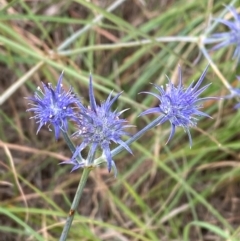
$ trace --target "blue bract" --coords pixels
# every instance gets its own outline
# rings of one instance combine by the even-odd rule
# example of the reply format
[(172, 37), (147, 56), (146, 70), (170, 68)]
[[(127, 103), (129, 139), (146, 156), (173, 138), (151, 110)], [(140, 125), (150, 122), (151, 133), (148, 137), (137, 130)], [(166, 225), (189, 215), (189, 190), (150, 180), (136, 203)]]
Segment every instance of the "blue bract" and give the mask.
[[(119, 117), (125, 110), (119, 112), (116, 110), (111, 112), (111, 108), (113, 104), (119, 97), (121, 93), (112, 98), (112, 93), (108, 96), (107, 100), (103, 102), (99, 105), (97, 105), (94, 95), (92, 82), (92, 78), (90, 75), (89, 89), (89, 93), (90, 105), (88, 108), (84, 107), (81, 107), (80, 116), (78, 120), (78, 129), (73, 135), (73, 136), (82, 138), (82, 143), (77, 147), (75, 152), (71, 160), (70, 164), (76, 165), (73, 170), (83, 166), (75, 161), (76, 158), (83, 149), (87, 146), (91, 145), (89, 157), (88, 159), (92, 159), (98, 147), (101, 148), (106, 158), (109, 172), (111, 171), (111, 167), (114, 166), (114, 170), (116, 171), (115, 164), (111, 157), (110, 144), (112, 142), (122, 145), (128, 152), (132, 153), (131, 150), (121, 139), (123, 135), (130, 136), (124, 129), (128, 127), (132, 127), (132, 125), (127, 125), (125, 124), (127, 121)], [(90, 165), (92, 163), (87, 163)]]
[(196, 116), (203, 116), (210, 117), (210, 116), (198, 110), (203, 107), (202, 106), (201, 102), (210, 99), (214, 99), (214, 97), (203, 98), (199, 98), (199, 96), (203, 91), (207, 89), (210, 84), (198, 89), (202, 82), (207, 72), (207, 67), (194, 87), (192, 82), (188, 88), (184, 88), (182, 82), (182, 78), (181, 69), (179, 66), (179, 82), (176, 88), (168, 77), (169, 83), (167, 84), (165, 89), (161, 86), (153, 85), (158, 90), (160, 94), (156, 94), (151, 92), (142, 92), (155, 96), (160, 102), (159, 106), (151, 108), (140, 114), (143, 115), (154, 113), (158, 113), (162, 114), (162, 118), (160, 118), (159, 125), (167, 121), (171, 122), (171, 132), (167, 142), (172, 138), (175, 132), (175, 128), (179, 126), (183, 128), (188, 135), (191, 148), (192, 144), (192, 140), (189, 128), (197, 125), (198, 120)]
[[(74, 110), (74, 106), (78, 101), (73, 92), (71, 87), (67, 92), (62, 88), (62, 84), (63, 72), (59, 78), (57, 85), (54, 90), (50, 83), (46, 84), (42, 83), (44, 92), (39, 86), (33, 97), (26, 98), (34, 103), (30, 103), (31, 107), (26, 111), (33, 111), (35, 115), (30, 118), (34, 118), (39, 125), (37, 130), (37, 134), (42, 126), (48, 124), (54, 126), (55, 136), (56, 140), (59, 138), (60, 130), (67, 131), (68, 127), (68, 119), (77, 120), (77, 116)], [(49, 129), (51, 131), (50, 126)]]
[(229, 28), (230, 31), (221, 33), (216, 33), (211, 36), (211, 37), (222, 40), (221, 41), (221, 42), (212, 48), (212, 50), (216, 50), (220, 48), (228, 46), (233, 44), (236, 45), (236, 48), (233, 55), (233, 58), (236, 58), (239, 62), (240, 58), (240, 16), (237, 12), (235, 8), (231, 6), (227, 6), (226, 8), (231, 12), (234, 18), (234, 21), (230, 21), (222, 19), (215, 20), (225, 25)]

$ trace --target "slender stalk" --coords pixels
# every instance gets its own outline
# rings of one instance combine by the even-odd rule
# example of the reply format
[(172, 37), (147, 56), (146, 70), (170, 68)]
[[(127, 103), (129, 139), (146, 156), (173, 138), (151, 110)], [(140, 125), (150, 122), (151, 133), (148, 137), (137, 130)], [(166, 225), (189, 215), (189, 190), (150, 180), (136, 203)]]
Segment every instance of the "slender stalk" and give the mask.
[(72, 153), (75, 153), (76, 148), (75, 147), (68, 135), (67, 132), (63, 131), (62, 132), (63, 136), (65, 141), (67, 144), (69, 148)]
[[(67, 144), (69, 148), (73, 155), (75, 153), (76, 149), (74, 145), (68, 135), (67, 132), (63, 131), (62, 132), (63, 136), (65, 141)], [(79, 153), (77, 157), (77, 159), (79, 162), (80, 164), (83, 160), (83, 159), (81, 155), (81, 153)]]
[[(60, 238), (59, 241), (65, 241), (67, 238), (74, 216), (75, 213), (79, 204), (83, 191), (84, 188), (90, 172), (92, 169), (92, 167), (85, 167), (82, 174), (75, 196), (73, 201), (65, 224)], [(76, 148), (75, 147), (68, 135), (67, 132), (63, 131), (62, 131), (63, 136), (68, 146), (72, 153), (75, 153)], [(96, 150), (95, 148), (88, 156), (89, 163), (92, 163)], [(82, 157), (80, 152), (78, 156), (77, 155), (77, 159), (80, 163), (82, 161)]]
[[(145, 127), (130, 138), (125, 142), (128, 146), (129, 145), (140, 138), (143, 134), (144, 134), (149, 130), (154, 127), (158, 125), (160, 121), (163, 117), (164, 116), (159, 116), (159, 117), (150, 123)], [(119, 145), (119, 146), (112, 150), (111, 152), (111, 156), (113, 157), (119, 153), (123, 150), (125, 150), (125, 148), (121, 145)], [(105, 162), (106, 162), (105, 157), (103, 156), (100, 157), (94, 160), (94, 165), (99, 165)]]
[(91, 168), (87, 168), (89, 167), (85, 168), (84, 168), (79, 184), (73, 201), (71, 207), (71, 208), (68, 214), (67, 220), (65, 224), (60, 238), (59, 241), (66, 241), (71, 225), (74, 217), (74, 215), (76, 211), (78, 206), (79, 206), (79, 202), (81, 198), (83, 191), (84, 188), (90, 172), (91, 170)]
[[(160, 121), (163, 117), (162, 115), (160, 116), (150, 123), (148, 125), (138, 132), (133, 136), (126, 141), (126, 144), (129, 145), (140, 138), (143, 134), (144, 134), (149, 130), (158, 125)], [(124, 150), (126, 149), (122, 146), (118, 146), (118, 147), (111, 151), (111, 155), (112, 157), (116, 155), (122, 151), (123, 150)]]

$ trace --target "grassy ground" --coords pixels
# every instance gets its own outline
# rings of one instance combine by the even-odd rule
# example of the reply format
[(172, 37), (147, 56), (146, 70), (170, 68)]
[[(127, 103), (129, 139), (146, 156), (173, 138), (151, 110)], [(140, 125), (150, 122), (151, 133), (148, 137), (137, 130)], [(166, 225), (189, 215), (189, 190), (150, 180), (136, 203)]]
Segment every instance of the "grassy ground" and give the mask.
[[(70, 166), (59, 166), (58, 163), (72, 156), (61, 138), (57, 143), (46, 125), (36, 136), (37, 125), (30, 119), (32, 113), (25, 113), (28, 106), (24, 97), (31, 96), (41, 81), (56, 84), (59, 75), (64, 69), (64, 87), (71, 85), (87, 104), (87, 88), (89, 72), (93, 74), (96, 96), (99, 101), (104, 100), (111, 90), (124, 92), (118, 103), (118, 109), (131, 108), (123, 115), (128, 121), (137, 126), (130, 131), (134, 134), (157, 116), (152, 115), (142, 118), (137, 117), (142, 111), (157, 104), (156, 99), (149, 95), (138, 95), (139, 91), (154, 90), (150, 83), (163, 84), (167, 83), (166, 74), (176, 83), (178, 64), (182, 67), (185, 86), (198, 79), (209, 61), (201, 52), (197, 43), (175, 42), (158, 42), (155, 38), (167, 36), (200, 36), (209, 26), (211, 16), (218, 17), (224, 10), (223, 4), (230, 4), (230, 1), (187, 0), (170, 1), (148, 0), (120, 0), (32, 1), (14, 0), (8, 2), (4, 0), (0, 2), (0, 105), (0, 240), (58, 240), (81, 175), (81, 170), (70, 173)], [(124, 152), (114, 157), (119, 173), (117, 179), (104, 167), (92, 170), (70, 232), (68, 240), (152, 241), (156, 240), (171, 241), (197, 241), (240, 240), (240, 176), (239, 135), (238, 130), (240, 114), (234, 107), (238, 100), (209, 101), (204, 104), (204, 111), (214, 118), (203, 118), (199, 121), (198, 128), (192, 129), (193, 146), (190, 150), (187, 134), (179, 128), (169, 144), (165, 145), (170, 130), (169, 122), (152, 130), (131, 146), (134, 155)], [(211, 53), (212, 63), (203, 84), (212, 83), (203, 96), (222, 96), (230, 94), (225, 85), (239, 86), (236, 76), (240, 70), (235, 61), (231, 57), (234, 49), (230, 47)], [(216, 31), (224, 31), (223, 26), (217, 26)], [(74, 133), (74, 126), (70, 126), (70, 132)], [(239, 0), (234, 5), (240, 6)], [(141, 43), (144, 38), (147, 42)]]

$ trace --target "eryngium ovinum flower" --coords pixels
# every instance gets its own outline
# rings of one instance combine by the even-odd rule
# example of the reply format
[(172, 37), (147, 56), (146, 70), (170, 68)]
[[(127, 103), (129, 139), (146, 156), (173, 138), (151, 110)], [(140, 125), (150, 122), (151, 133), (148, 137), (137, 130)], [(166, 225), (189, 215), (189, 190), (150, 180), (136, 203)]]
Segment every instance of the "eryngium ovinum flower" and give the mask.
[(198, 118), (196, 117), (201, 116), (210, 117), (209, 115), (198, 110), (203, 107), (202, 102), (211, 99), (217, 99), (213, 97), (199, 98), (199, 96), (202, 92), (208, 88), (211, 83), (199, 89), (198, 89), (202, 82), (207, 72), (207, 67), (204, 71), (195, 86), (193, 86), (193, 81), (188, 88), (184, 88), (182, 81), (181, 69), (179, 66), (179, 82), (176, 88), (168, 77), (169, 82), (166, 87), (154, 85), (154, 86), (160, 94), (149, 92), (142, 92), (155, 96), (160, 102), (158, 106), (149, 109), (140, 114), (142, 115), (157, 113), (162, 114), (162, 118), (160, 118), (158, 125), (162, 124), (168, 120), (171, 124), (171, 131), (167, 143), (174, 136), (176, 127), (182, 127), (189, 137), (190, 147), (192, 146), (192, 140), (189, 128), (197, 125)]
[(219, 39), (220, 41), (220, 43), (219, 43), (212, 48), (212, 50), (216, 50), (230, 45), (236, 45), (236, 48), (233, 55), (233, 58), (236, 58), (239, 62), (240, 60), (240, 16), (237, 12), (235, 8), (231, 6), (226, 6), (226, 7), (232, 14), (234, 18), (234, 21), (232, 21), (221, 19), (216, 19), (216, 21), (225, 25), (229, 28), (230, 31), (221, 33), (216, 33), (211, 36), (212, 38)]
[[(103, 102), (99, 105), (97, 105), (94, 95), (92, 82), (92, 78), (90, 75), (89, 88), (89, 92), (90, 106), (87, 108), (82, 108), (81, 105), (80, 117), (77, 125), (78, 129), (73, 135), (73, 136), (82, 138), (82, 143), (77, 147), (75, 152), (70, 162), (64, 162), (64, 164), (73, 164), (74, 166), (72, 170), (73, 171), (77, 169), (86, 165), (91, 165), (95, 154), (98, 147), (100, 147), (102, 150), (107, 162), (108, 170), (110, 172), (113, 165), (114, 172), (116, 177), (116, 167), (114, 161), (112, 160), (110, 148), (110, 143), (113, 142), (123, 146), (128, 152), (132, 153), (131, 149), (121, 139), (123, 135), (130, 136), (125, 130), (125, 128), (132, 127), (132, 125), (127, 125), (125, 120), (120, 118), (120, 116), (125, 110), (119, 112), (116, 110), (111, 112), (111, 108), (113, 104), (119, 97), (121, 93), (112, 98), (112, 93), (108, 96), (107, 100)], [(90, 149), (87, 160), (86, 161), (91, 163), (78, 163), (77, 157), (86, 146), (91, 146)]]
[(37, 134), (43, 125), (49, 124), (48, 128), (51, 132), (50, 125), (54, 126), (55, 136), (56, 140), (59, 138), (60, 130), (67, 131), (68, 127), (68, 120), (71, 119), (75, 121), (77, 120), (77, 116), (74, 110), (74, 106), (78, 101), (75, 95), (72, 91), (71, 87), (67, 92), (63, 89), (62, 85), (63, 73), (59, 77), (57, 85), (54, 89), (50, 83), (46, 84), (42, 82), (44, 92), (39, 86), (33, 97), (26, 97), (34, 103), (29, 103), (32, 107), (26, 111), (33, 111), (35, 115), (30, 118), (34, 118), (39, 125), (37, 130)]

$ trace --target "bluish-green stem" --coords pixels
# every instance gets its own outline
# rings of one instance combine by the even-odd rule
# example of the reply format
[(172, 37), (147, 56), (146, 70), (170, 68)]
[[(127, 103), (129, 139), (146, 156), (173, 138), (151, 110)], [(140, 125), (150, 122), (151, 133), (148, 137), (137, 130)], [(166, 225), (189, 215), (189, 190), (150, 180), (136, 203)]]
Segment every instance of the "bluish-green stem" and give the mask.
[[(140, 138), (143, 134), (144, 134), (149, 130), (153, 128), (158, 125), (161, 120), (162, 120), (163, 116), (164, 115), (161, 115), (153, 121), (148, 124), (148, 125), (138, 132), (133, 136), (126, 141), (125, 143), (128, 145), (129, 145)], [(113, 150), (111, 152), (112, 157), (116, 155), (122, 151), (122, 150), (126, 150), (125, 149), (124, 147), (120, 145), (121, 146), (119, 146)]]
[[(68, 233), (70, 229), (74, 216), (75, 213), (79, 204), (83, 191), (84, 188), (88, 177), (91, 170), (91, 167), (85, 167), (83, 171), (75, 196), (71, 206), (71, 208), (68, 214), (68, 217), (65, 224), (60, 238), (59, 241), (65, 241), (67, 238)], [(67, 144), (69, 148), (72, 153), (75, 153), (76, 148), (75, 147), (68, 135), (67, 132), (63, 131), (62, 130), (62, 134), (64, 138), (64, 139)], [(80, 153), (79, 156), (77, 158), (80, 162), (82, 158)]]
[[(157, 126), (163, 117), (162, 115), (160, 116), (150, 123), (145, 127), (130, 138), (125, 142), (128, 146), (129, 145), (140, 138), (143, 134), (144, 134), (149, 130), (154, 127)], [(122, 145), (120, 145), (111, 151), (111, 155), (112, 157), (116, 155), (122, 151), (122, 150), (126, 150), (125, 149)], [(94, 160), (94, 165), (99, 165), (105, 162), (106, 162), (105, 157), (103, 156), (100, 157)]]
[(64, 139), (68, 146), (71, 152), (74, 154), (76, 149), (74, 145), (68, 135), (67, 132), (63, 131), (61, 132), (64, 138)]
[(85, 167), (82, 174), (77, 190), (73, 201), (71, 207), (70, 211), (69, 211), (67, 219), (65, 224), (60, 238), (59, 241), (66, 241), (74, 216), (79, 205), (80, 200), (87, 180), (90, 172), (92, 168), (90, 167)]
[[(64, 138), (64, 139), (67, 144), (69, 148), (72, 153), (73, 154), (74, 154), (76, 149), (74, 145), (68, 135), (67, 132), (63, 131), (62, 130), (62, 134)], [(77, 160), (80, 162), (82, 162), (82, 158), (83, 159), (81, 155), (81, 153), (79, 153), (78, 157), (77, 155)]]

